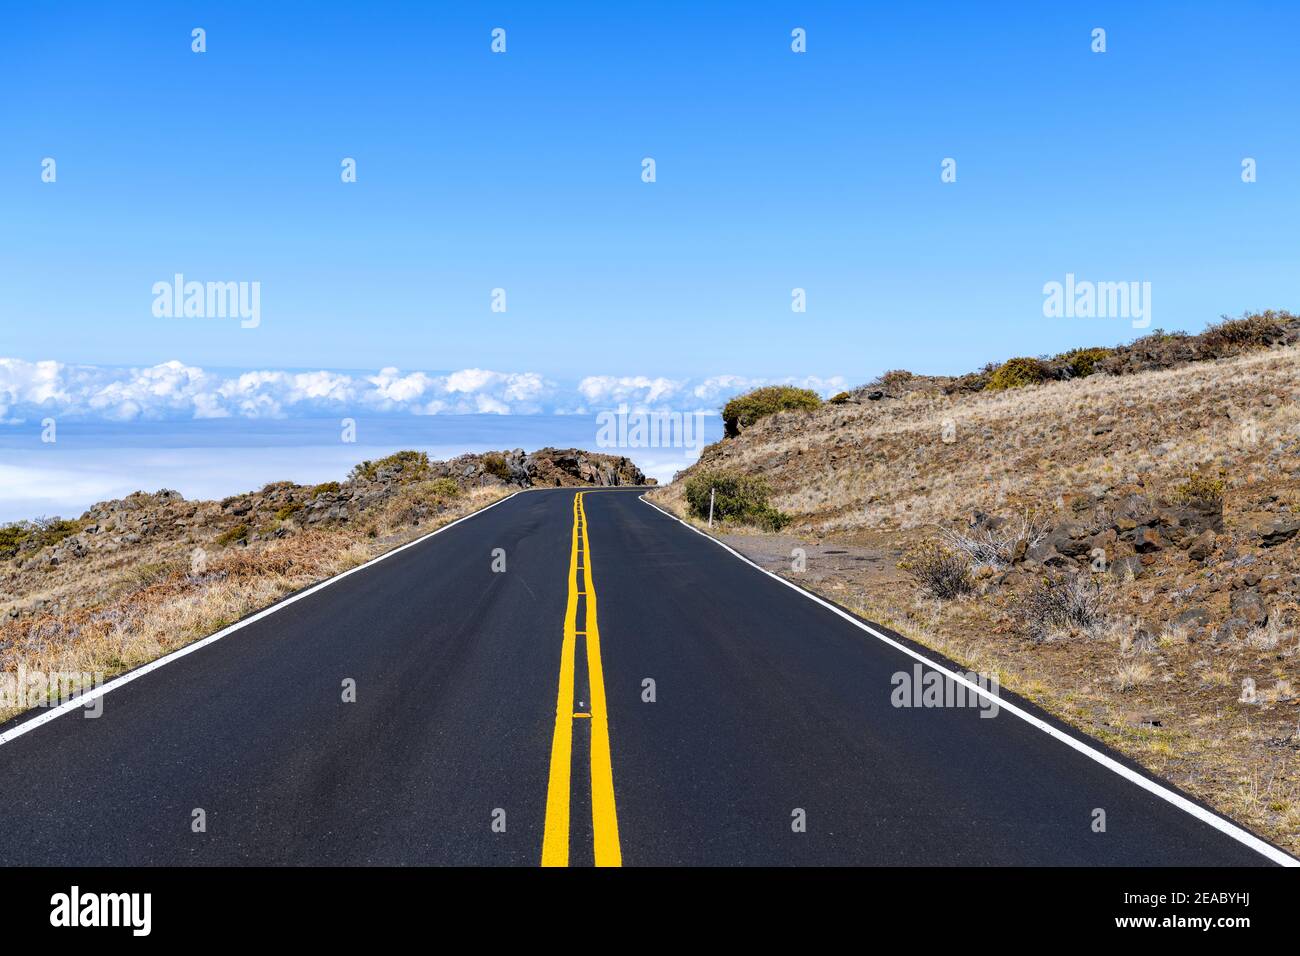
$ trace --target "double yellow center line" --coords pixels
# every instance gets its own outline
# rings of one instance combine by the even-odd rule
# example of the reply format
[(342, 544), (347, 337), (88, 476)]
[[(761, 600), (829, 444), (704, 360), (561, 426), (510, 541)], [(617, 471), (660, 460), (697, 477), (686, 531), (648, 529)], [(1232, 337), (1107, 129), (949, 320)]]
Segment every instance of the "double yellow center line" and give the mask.
[[(612, 774), (609, 735), (597, 619), (597, 602), (592, 575), (592, 563), (582, 491), (574, 497), (571, 552), (558, 693), (551, 756), (541, 866), (565, 866), (569, 865), (572, 749), (575, 719), (590, 719), (590, 782), (594, 858), (595, 866), (622, 866)], [(586, 654), (589, 706), (585, 711), (576, 706), (582, 698), (575, 697), (575, 666), (579, 636), (583, 638)], [(582, 628), (578, 627), (579, 604), (583, 606)]]

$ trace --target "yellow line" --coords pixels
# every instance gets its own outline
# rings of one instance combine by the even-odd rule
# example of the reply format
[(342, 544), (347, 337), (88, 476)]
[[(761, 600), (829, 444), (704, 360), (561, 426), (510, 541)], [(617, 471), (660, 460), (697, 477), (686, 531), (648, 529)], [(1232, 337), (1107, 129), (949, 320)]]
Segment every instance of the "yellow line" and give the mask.
[(563, 867), (568, 865), (569, 850), (570, 787), (572, 738), (572, 711), (574, 692), (574, 670), (576, 618), (578, 595), (578, 501), (575, 495), (567, 600), (564, 624), (556, 715), (551, 753), (541, 866)]
[[(621, 850), (618, 833), (608, 726), (598, 632), (596, 599), (582, 491), (575, 495), (568, 588), (555, 723), (552, 746), (541, 865), (567, 867), (569, 860), (569, 840), (573, 719), (591, 718), (591, 793), (595, 865), (600, 866), (621, 866)], [(576, 634), (585, 634), (591, 702), (590, 713), (573, 712), (575, 676)], [(584, 631), (577, 630), (577, 604), (580, 593), (586, 596)], [(583, 558), (582, 568), (577, 565), (580, 552)]]
[(591, 795), (594, 841), (594, 858), (596, 867), (621, 867), (621, 851), (618, 830), (603, 674), (600, 652), (596, 594), (592, 577), (592, 559), (581, 492), (578, 496), (578, 510), (582, 517), (581, 528), (584, 563), (583, 575), (586, 594), (586, 643), (591, 702)]

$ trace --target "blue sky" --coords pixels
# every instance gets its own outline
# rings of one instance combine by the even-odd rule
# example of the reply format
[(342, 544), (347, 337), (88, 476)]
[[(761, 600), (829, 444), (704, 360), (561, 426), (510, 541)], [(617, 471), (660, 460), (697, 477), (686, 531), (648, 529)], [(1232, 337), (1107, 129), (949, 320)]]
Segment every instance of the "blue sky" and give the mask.
[[(1126, 319), (1044, 319), (1042, 285), (1072, 272), (1094, 280), (1151, 281), (1153, 325), (1197, 330), (1224, 312), (1295, 305), (1300, 286), (1294, 218), (1300, 193), (1300, 95), (1293, 73), (1300, 9), (1289, 3), (996, 4), (695, 4), (322, 4), (8, 4), (0, 21), (0, 358), (146, 367), (171, 360), (203, 369), (486, 369), (572, 382), (590, 376), (866, 379), (887, 368), (957, 373), (1000, 358), (1134, 338)], [(154, 318), (151, 285), (178, 272), (193, 280), (260, 280), (263, 318), (255, 330), (227, 320)], [(358, 160), (358, 183), (340, 183), (341, 158)], [(491, 28), (507, 29), (507, 54), (489, 52)], [(807, 28), (808, 53), (790, 52), (791, 28)], [(190, 28), (206, 28), (208, 52), (190, 52)], [(1258, 183), (1241, 183), (1241, 159), (1257, 158)], [(808, 312), (790, 312), (790, 289), (807, 289)], [(489, 311), (492, 288), (507, 289), (508, 313)], [(958, 182), (939, 182), (944, 157), (958, 160)], [(1090, 30), (1107, 29), (1107, 53), (1090, 52)], [(57, 160), (57, 183), (39, 181), (44, 156)], [(640, 182), (644, 156), (657, 160), (657, 183)]]

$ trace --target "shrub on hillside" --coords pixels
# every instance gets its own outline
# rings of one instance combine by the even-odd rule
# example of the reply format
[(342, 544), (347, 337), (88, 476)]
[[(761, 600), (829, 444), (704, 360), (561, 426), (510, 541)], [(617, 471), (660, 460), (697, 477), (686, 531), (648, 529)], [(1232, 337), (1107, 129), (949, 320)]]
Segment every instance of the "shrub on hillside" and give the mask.
[(242, 543), (247, 540), (250, 530), (247, 524), (241, 523), (231, 528), (224, 532), (216, 538), (216, 543), (220, 546), (227, 546), (236, 543)]
[(1209, 326), (1201, 336), (1201, 344), (1208, 357), (1222, 357), (1287, 342), (1292, 330), (1300, 319), (1288, 312), (1269, 310), (1261, 313), (1247, 314), (1237, 319), (1224, 316), (1220, 322)]
[(1038, 358), (1018, 357), (1007, 360), (991, 374), (986, 387), (992, 390), (1001, 390), (1024, 387), (1042, 382), (1052, 377), (1048, 364)]
[(1183, 332), (1169, 332), (1158, 328), (1128, 344), (1116, 347), (1111, 354), (1098, 363), (1100, 371), (1117, 375), (1134, 374), (1173, 367), (1202, 358), (1198, 339)]
[(1112, 349), (1098, 347), (1077, 348), (1055, 356), (1053, 362), (1068, 370), (1071, 378), (1087, 377), (1098, 370), (1098, 364), (1112, 353)]
[(1171, 495), (1172, 502), (1176, 504), (1186, 504), (1208, 508), (1221, 507), (1226, 487), (1225, 479), (1221, 476), (1212, 476), (1199, 473), (1191, 473), (1186, 480), (1175, 487)]
[(747, 521), (763, 530), (774, 533), (781, 531), (791, 522), (792, 517), (788, 514), (770, 506), (763, 506), (752, 513)]
[(461, 492), (460, 486), (454, 479), (447, 477), (442, 477), (427, 483), (426, 488), (431, 495), (444, 499), (451, 499), (459, 496)]
[(902, 369), (894, 369), (885, 372), (875, 378), (867, 387), (873, 389), (877, 389), (892, 394), (899, 392), (916, 376), (908, 370)]
[(817, 409), (822, 403), (820, 398), (813, 390), (784, 386), (767, 386), (733, 398), (724, 407), (722, 414), (727, 437), (734, 437), (761, 418), (781, 411), (802, 409), (807, 410)]
[(1161, 344), (1186, 340), (1191, 337), (1189, 333), (1180, 330), (1168, 331), (1158, 327), (1146, 335), (1138, 338), (1133, 344), (1143, 343), (1152, 344)]
[(58, 518), (40, 517), (31, 521), (18, 521), (0, 526), (0, 558), (12, 557), (26, 544), (38, 549), (52, 545), (76, 533), (81, 527), (80, 522)]
[(701, 472), (692, 476), (686, 482), (685, 495), (692, 516), (703, 519), (709, 517), (711, 492), (713, 497), (713, 516), (716, 521), (731, 521), (755, 525), (769, 531), (779, 531), (791, 521), (790, 516), (769, 505), (770, 487), (763, 478), (719, 470)]
[(852, 397), (850, 392), (846, 391), (842, 391), (828, 399), (829, 404), (840, 405), (848, 403)]
[(35, 529), (31, 522), (19, 521), (0, 526), (0, 557), (11, 557), (28, 540), (32, 537)]
[(423, 479), (431, 468), (427, 453), (413, 450), (403, 450), (376, 461), (364, 461), (353, 468), (349, 475), (350, 480), (376, 481), (381, 471), (396, 475), (398, 481), (403, 483)]
[(898, 566), (912, 576), (922, 590), (938, 599), (951, 600), (973, 592), (975, 588), (969, 561), (964, 554), (934, 542), (930, 542), (915, 548), (905, 554)]
[(1017, 518), (995, 522), (983, 522), (962, 528), (942, 528), (941, 535), (946, 546), (953, 551), (965, 555), (973, 568), (988, 567), (1000, 570), (1012, 565), (1019, 548), (1033, 548), (1048, 536), (1050, 529), (1049, 521), (1040, 515), (1026, 511)]
[(58, 518), (38, 517), (34, 522), (39, 538), (41, 546), (51, 545), (76, 533), (80, 528), (80, 522)]
[(485, 472), (498, 478), (505, 480), (509, 478), (510, 474), (509, 468), (503, 456), (495, 453), (489, 453), (483, 457), (482, 464)]
[(1035, 640), (1042, 641), (1054, 636), (1081, 632), (1095, 636), (1105, 622), (1106, 602), (1100, 584), (1082, 575), (1045, 579), (1032, 588), (1021, 600), (1017, 610), (1017, 615), (1028, 632)]
[(944, 389), (946, 394), (964, 394), (982, 391), (988, 387), (989, 380), (999, 367), (996, 363), (988, 363), (980, 371), (967, 373), (952, 380)]

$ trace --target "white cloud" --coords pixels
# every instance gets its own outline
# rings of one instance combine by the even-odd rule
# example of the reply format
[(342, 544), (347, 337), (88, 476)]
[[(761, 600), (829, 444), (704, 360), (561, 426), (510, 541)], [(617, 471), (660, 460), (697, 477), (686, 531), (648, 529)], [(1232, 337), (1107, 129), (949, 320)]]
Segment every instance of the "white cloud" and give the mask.
[(174, 360), (149, 367), (132, 368), (74, 365), (55, 362), (0, 358), (0, 424), (51, 416), (119, 421), (240, 417), (275, 418), (357, 412), (428, 415), (445, 414), (584, 414), (620, 407), (689, 411), (720, 407), (730, 396), (764, 384), (783, 383), (812, 388), (826, 395), (845, 387), (841, 377), (768, 379), (723, 375), (697, 380), (640, 375), (626, 376), (590, 375), (567, 387), (534, 372), (507, 372), (473, 368), (439, 374), (386, 367), (372, 374), (354, 375), (325, 370), (313, 371), (255, 370), (233, 373), (212, 372)]
[(373, 402), (382, 405), (389, 403), (396, 405), (412, 401), (423, 395), (433, 384), (433, 380), (421, 372), (403, 376), (397, 368), (386, 367), (376, 375), (365, 379), (376, 387), (371, 397)]
[(593, 405), (627, 404), (642, 407), (654, 406), (670, 402), (682, 389), (685, 383), (662, 377), (651, 378), (646, 376), (589, 376), (579, 381), (578, 390)]
[(846, 380), (839, 376), (824, 378), (814, 376), (778, 378), (754, 378), (732, 375), (720, 375), (704, 379), (693, 387), (692, 394), (699, 401), (708, 404), (721, 403), (733, 396), (766, 385), (789, 385), (813, 390), (825, 397), (848, 388)]

